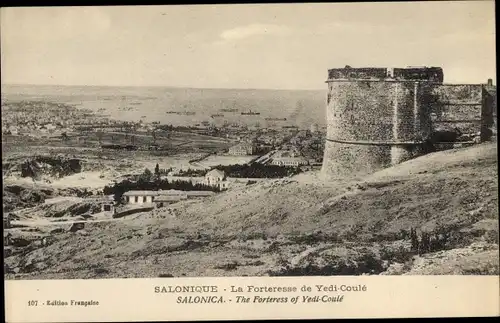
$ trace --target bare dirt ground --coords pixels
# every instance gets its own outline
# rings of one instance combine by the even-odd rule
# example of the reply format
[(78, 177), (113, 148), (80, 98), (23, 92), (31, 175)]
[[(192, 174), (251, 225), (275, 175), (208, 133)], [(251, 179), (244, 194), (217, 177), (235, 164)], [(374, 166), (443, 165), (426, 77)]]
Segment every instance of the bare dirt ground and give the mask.
[(9, 163), (15, 165), (22, 161), (27, 160), (35, 156), (61, 156), (75, 158), (81, 160), (83, 167), (81, 172), (58, 178), (51, 176), (44, 176), (35, 180), (30, 177), (21, 177), (19, 171), (14, 170), (6, 172), (3, 177), (4, 185), (20, 185), (38, 187), (46, 187), (54, 189), (77, 188), (79, 189), (100, 190), (114, 181), (119, 180), (130, 174), (141, 174), (146, 168), (153, 171), (157, 164), (163, 169), (171, 168), (186, 169), (190, 167), (189, 160), (196, 158), (200, 154), (180, 154), (172, 156), (153, 156), (148, 152), (97, 151), (90, 151), (86, 148), (75, 148), (73, 147), (65, 149), (60, 148), (51, 150), (47, 153), (47, 146), (44, 151), (37, 151), (36, 148), (30, 147), (30, 149), (14, 154), (11, 153), (6, 156), (2, 156), (2, 160), (4, 164)]
[[(13, 247), (5, 259), (7, 279), (101, 278), (122, 277), (220, 276), (288, 275), (435, 274), (498, 274), (498, 191), (496, 142), (468, 148), (430, 154), (374, 174), (366, 178), (346, 178), (328, 183), (320, 182), (320, 173), (307, 173), (291, 178), (268, 181), (235, 188), (199, 202), (177, 203), (168, 208), (142, 214), (124, 221), (86, 223), (83, 229), (75, 232), (65, 229), (48, 232), (51, 238), (49, 245)], [(430, 233), (440, 227), (451, 231), (451, 238), (442, 249), (418, 255), (410, 250), (410, 241), (403, 233), (411, 228)]]

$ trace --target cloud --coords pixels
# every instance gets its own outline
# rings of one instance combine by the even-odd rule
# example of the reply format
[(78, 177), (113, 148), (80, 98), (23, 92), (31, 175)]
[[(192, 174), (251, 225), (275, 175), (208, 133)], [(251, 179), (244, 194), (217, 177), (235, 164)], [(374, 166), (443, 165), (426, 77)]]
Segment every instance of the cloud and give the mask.
[(252, 24), (250, 25), (242, 26), (227, 30), (226, 30), (220, 34), (221, 38), (226, 41), (239, 40), (250, 37), (260, 35), (287, 35), (292, 31), (289, 27), (281, 25), (265, 24)]

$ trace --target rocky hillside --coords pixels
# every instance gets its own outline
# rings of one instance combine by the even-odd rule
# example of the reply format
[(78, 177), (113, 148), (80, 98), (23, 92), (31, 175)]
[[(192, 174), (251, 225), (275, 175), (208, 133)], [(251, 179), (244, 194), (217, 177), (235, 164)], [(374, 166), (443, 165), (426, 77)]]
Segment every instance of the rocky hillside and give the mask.
[(33, 207), (40, 204), (44, 202), (46, 198), (52, 197), (54, 195), (54, 191), (48, 187), (44, 188), (36, 187), (31, 187), (24, 185), (5, 185), (3, 191), (3, 207), (5, 212), (13, 211), (13, 210)]
[(421, 157), (374, 174), (362, 180), (355, 178), (346, 178), (328, 183), (321, 183), (315, 175), (300, 175), (294, 178), (257, 184), (219, 195), (203, 203), (187, 205), (180, 208), (186, 228), (193, 227), (219, 235), (238, 235), (245, 233), (261, 232), (267, 235), (305, 233), (317, 230), (338, 235), (342, 237), (370, 240), (375, 236), (389, 239), (402, 230), (408, 230), (412, 227), (430, 231), (439, 226), (467, 227), (484, 218), (496, 218), (498, 208), (497, 151), (495, 144), (479, 146), (436, 153)]
[(70, 159), (59, 157), (52, 157), (38, 156), (21, 163), (21, 177), (30, 177), (35, 179), (39, 179), (44, 176), (54, 177), (59, 178), (81, 172), (82, 170), (82, 165), (80, 159)]
[(8, 278), (62, 278), (204, 276), (265, 275), (350, 275), (373, 274), (498, 274), (498, 184), (496, 143), (430, 154), (362, 178), (344, 178), (328, 183), (321, 182), (317, 174), (309, 173), (235, 189), (196, 203), (179, 203), (158, 213), (146, 213), (130, 221), (88, 224), (77, 232), (66, 231), (53, 234), (53, 243), (42, 248), (33, 248), (21, 257), (14, 253), (6, 258)]

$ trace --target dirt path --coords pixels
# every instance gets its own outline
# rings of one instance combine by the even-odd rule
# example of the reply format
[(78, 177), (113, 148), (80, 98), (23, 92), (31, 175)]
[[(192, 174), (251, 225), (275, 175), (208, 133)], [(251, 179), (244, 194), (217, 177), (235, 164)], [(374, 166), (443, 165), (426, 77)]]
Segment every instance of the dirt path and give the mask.
[(329, 245), (325, 245), (316, 247), (311, 247), (297, 255), (293, 257), (290, 261), (290, 265), (293, 266), (297, 266), (306, 258), (311, 254), (323, 251), (333, 247), (335, 245), (331, 244), (327, 244)]

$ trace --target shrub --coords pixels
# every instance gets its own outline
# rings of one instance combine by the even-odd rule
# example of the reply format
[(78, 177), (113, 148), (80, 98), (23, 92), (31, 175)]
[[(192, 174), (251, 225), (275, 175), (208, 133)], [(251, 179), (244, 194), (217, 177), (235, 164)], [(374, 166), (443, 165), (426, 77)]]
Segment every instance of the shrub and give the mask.
[(301, 169), (298, 167), (285, 167), (274, 165), (268, 165), (257, 163), (250, 163), (252, 164), (234, 165), (219, 165), (214, 168), (225, 172), (229, 177), (238, 178), (280, 178), (295, 175), (301, 173)]
[(394, 249), (384, 246), (380, 251), (380, 259), (383, 260), (388, 260), (392, 262), (403, 263), (403, 264), (407, 262), (412, 258), (414, 254), (411, 250), (407, 250), (404, 246), (399, 246), (399, 248)]
[(227, 263), (220, 265), (215, 266), (214, 269), (222, 269), (228, 271), (238, 269), (236, 268), (240, 265), (236, 262), (230, 262), (232, 263)]
[(455, 245), (459, 240), (454, 233), (454, 227), (445, 227), (441, 226), (430, 232), (426, 232), (424, 231), (417, 235), (416, 229), (412, 228), (410, 230), (411, 251), (418, 253), (420, 255), (427, 253), (432, 252), (448, 249), (455, 246)]
[(98, 267), (100, 268), (95, 268), (94, 271), (96, 274), (101, 275), (105, 274), (109, 274), (109, 271), (107, 269), (103, 268)]

